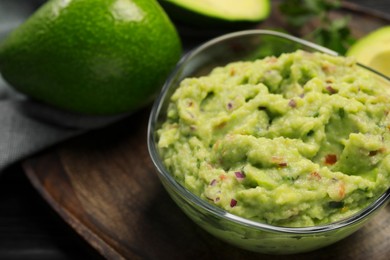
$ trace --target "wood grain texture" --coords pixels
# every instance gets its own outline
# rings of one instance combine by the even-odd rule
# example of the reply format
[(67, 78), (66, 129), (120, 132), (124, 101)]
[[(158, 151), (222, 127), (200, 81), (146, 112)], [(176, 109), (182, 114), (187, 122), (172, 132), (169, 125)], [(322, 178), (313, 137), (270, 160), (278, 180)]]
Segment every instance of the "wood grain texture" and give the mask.
[[(287, 256), (276, 256), (260, 255), (233, 247), (211, 236), (187, 218), (169, 197), (161, 185), (148, 154), (146, 138), (147, 123), (149, 112), (147, 108), (123, 121), (103, 129), (97, 130), (73, 139), (43, 152), (25, 161), (23, 165), (27, 175), (35, 187), (55, 210), (87, 241), (106, 258), (113, 259), (312, 259), (387, 259), (390, 254), (390, 206), (385, 207), (375, 218), (362, 229), (345, 239), (333, 245), (310, 253)], [(361, 35), (384, 24), (388, 24), (389, 20), (350, 7), (345, 12), (352, 16), (352, 23), (355, 35)], [(273, 18), (262, 24), (261, 29), (284, 25), (277, 13), (273, 13)]]

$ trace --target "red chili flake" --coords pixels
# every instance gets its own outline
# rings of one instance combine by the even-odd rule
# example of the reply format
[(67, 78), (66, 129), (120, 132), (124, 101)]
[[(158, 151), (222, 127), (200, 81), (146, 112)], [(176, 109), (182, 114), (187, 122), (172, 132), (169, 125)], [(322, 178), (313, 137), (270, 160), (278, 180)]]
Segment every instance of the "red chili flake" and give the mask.
[(326, 89), (330, 94), (334, 94), (337, 93), (337, 90), (332, 87), (333, 86), (328, 85), (327, 87), (326, 85)]
[(237, 204), (237, 200), (233, 199), (231, 199), (230, 204), (231, 207), (235, 207)]
[(272, 156), (271, 161), (276, 164), (280, 167), (287, 167), (288, 163), (287, 165), (287, 162), (285, 162), (283, 157), (277, 156)]
[(291, 99), (288, 104), (290, 107), (295, 108), (297, 105), (296, 101), (293, 99)]
[(282, 167), (287, 167), (288, 163), (287, 165), (287, 162), (282, 162), (277, 164), (279, 165), (277, 166)]
[(214, 186), (217, 182), (217, 181), (218, 180), (214, 179), (210, 182), (210, 186)]
[(221, 180), (224, 180), (228, 177), (226, 175), (222, 174), (219, 176)]
[(235, 175), (238, 180), (241, 180), (245, 178), (245, 174), (239, 171), (235, 172)]
[(316, 171), (311, 173), (310, 172), (310, 177), (313, 179), (320, 180), (322, 178), (320, 174)]
[(337, 161), (337, 156), (334, 154), (328, 154), (327, 156), (326, 154), (325, 160), (325, 164), (332, 165), (336, 163)]

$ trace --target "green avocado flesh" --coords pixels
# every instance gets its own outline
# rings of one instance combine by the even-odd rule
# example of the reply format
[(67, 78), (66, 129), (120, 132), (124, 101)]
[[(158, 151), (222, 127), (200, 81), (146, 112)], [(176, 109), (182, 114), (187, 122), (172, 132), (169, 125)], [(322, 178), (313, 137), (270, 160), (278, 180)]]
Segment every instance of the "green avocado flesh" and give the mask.
[(231, 23), (249, 22), (250, 23), (262, 21), (268, 17), (270, 12), (270, 0), (239, 0), (241, 1), (231, 0), (222, 1), (214, 0), (201, 0), (197, 1), (185, 0), (161, 0), (160, 3), (166, 10), (169, 15), (176, 19), (193, 25), (215, 26), (215, 24), (221, 24), (226, 23), (231, 25)]
[(354, 56), (357, 60), (357, 61), (378, 71), (390, 77), (390, 26), (386, 26), (378, 29), (374, 31), (360, 39), (351, 47), (347, 53), (348, 56)]

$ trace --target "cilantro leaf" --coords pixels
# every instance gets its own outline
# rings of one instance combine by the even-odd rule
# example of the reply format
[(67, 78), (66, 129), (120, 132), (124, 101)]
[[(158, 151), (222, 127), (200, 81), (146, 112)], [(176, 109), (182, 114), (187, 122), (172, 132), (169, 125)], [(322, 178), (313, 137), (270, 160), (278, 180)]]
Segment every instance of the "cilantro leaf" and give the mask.
[(287, 24), (296, 30), (311, 22), (315, 22), (318, 26), (310, 32), (302, 37), (306, 39), (333, 50), (341, 54), (345, 54), (349, 47), (355, 40), (352, 36), (349, 26), (349, 17), (344, 17), (333, 19), (330, 16), (330, 12), (339, 9), (341, 6), (341, 0), (284, 0), (279, 7), (280, 11), (284, 16)]

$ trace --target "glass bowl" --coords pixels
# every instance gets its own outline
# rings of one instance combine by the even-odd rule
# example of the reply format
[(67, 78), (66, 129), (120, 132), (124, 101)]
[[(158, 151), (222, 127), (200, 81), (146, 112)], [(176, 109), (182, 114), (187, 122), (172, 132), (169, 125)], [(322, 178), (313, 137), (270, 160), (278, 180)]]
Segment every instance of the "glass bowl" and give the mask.
[[(271, 55), (277, 55), (294, 51), (300, 49), (310, 52), (316, 51), (334, 55), (338, 54), (325, 48), (292, 36), (273, 31), (263, 30), (248, 30), (224, 35), (207, 42), (191, 51), (184, 56), (166, 82), (159, 97), (157, 98), (151, 111), (148, 128), (148, 147), (150, 155), (163, 185), (177, 205), (196, 223), (211, 234), (225, 241), (238, 247), (252, 251), (269, 254), (288, 254), (311, 251), (329, 245), (346, 237), (356, 231), (382, 208), (386, 205), (390, 196), (390, 188), (370, 205), (358, 213), (344, 220), (321, 226), (294, 228), (274, 226), (249, 220), (232, 214), (205, 201), (192, 193), (175, 180), (163, 165), (157, 146), (158, 138), (156, 132), (166, 118), (167, 105), (172, 94), (184, 78), (208, 74), (213, 67), (225, 65), (230, 62), (244, 60), (251, 60)], [(388, 78), (368, 68), (364, 68), (379, 77), (386, 84), (390, 86), (390, 82)]]

